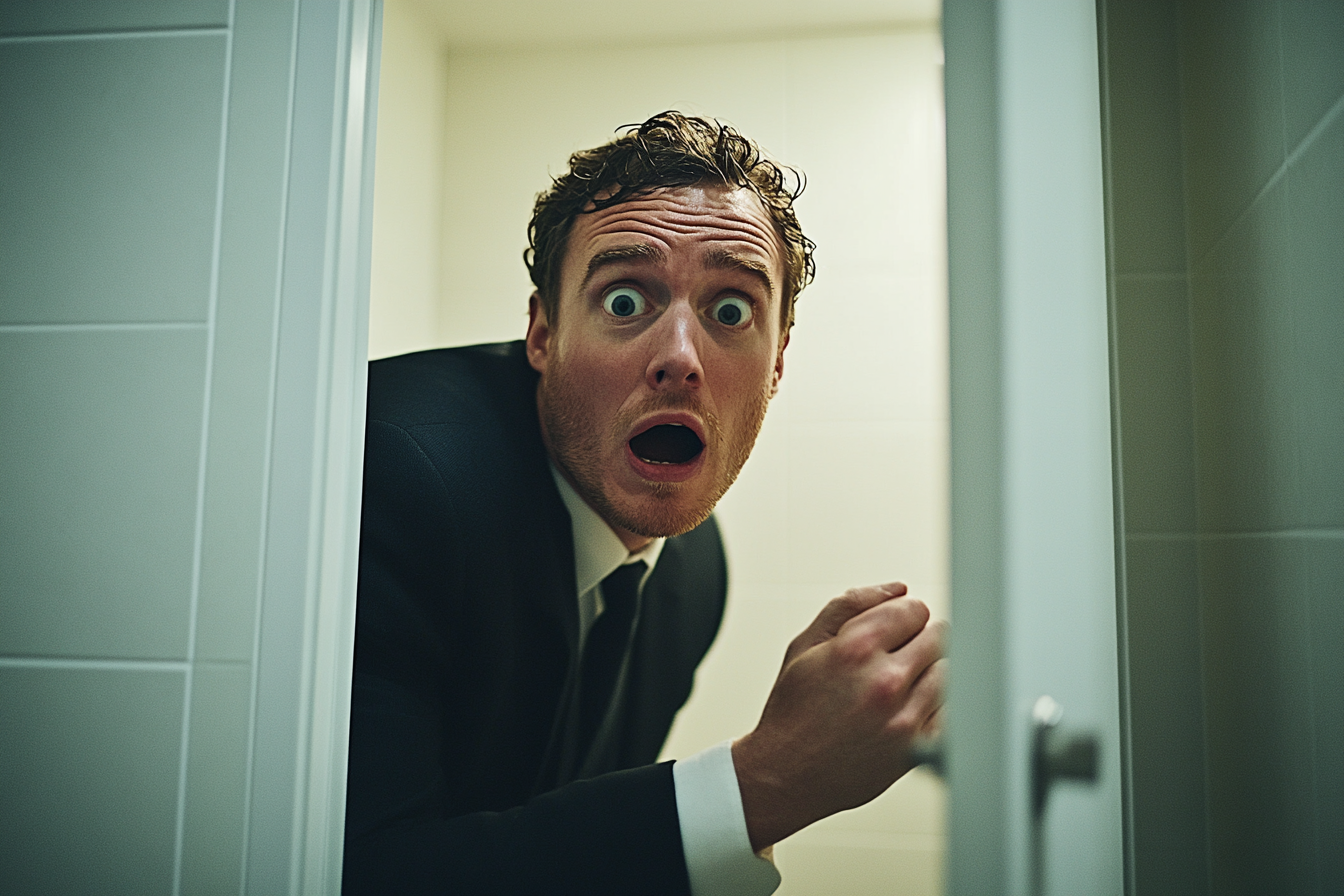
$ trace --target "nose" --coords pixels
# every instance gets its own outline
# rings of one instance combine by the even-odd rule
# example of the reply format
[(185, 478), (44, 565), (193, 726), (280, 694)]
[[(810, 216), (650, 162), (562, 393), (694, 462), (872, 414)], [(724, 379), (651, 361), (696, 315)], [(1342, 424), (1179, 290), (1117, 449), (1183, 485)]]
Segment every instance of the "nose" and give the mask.
[(650, 388), (659, 391), (685, 388), (698, 389), (705, 379), (697, 340), (700, 332), (693, 311), (686, 304), (674, 304), (648, 333), (654, 341), (654, 348), (646, 373), (646, 379)]

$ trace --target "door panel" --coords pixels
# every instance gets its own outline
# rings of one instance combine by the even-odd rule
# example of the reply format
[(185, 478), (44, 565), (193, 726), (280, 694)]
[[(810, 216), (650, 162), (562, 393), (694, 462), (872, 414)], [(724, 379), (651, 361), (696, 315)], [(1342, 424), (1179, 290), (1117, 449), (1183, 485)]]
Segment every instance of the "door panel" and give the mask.
[[(944, 7), (947, 71), (952, 431), (952, 676), (947, 744), (950, 801), (949, 893), (1119, 893), (1123, 887), (1110, 403), (1097, 47), (1094, 4), (1069, 0), (1035, 3), (1006, 0), (995, 7), (953, 0)], [(1032, 708), (1041, 695), (1050, 695), (1064, 708), (1063, 730), (1086, 731), (1100, 744), (1099, 776), (1095, 786), (1060, 785), (1050, 790), (1038, 832), (1032, 805)], [(1039, 833), (1041, 867), (1034, 868)]]

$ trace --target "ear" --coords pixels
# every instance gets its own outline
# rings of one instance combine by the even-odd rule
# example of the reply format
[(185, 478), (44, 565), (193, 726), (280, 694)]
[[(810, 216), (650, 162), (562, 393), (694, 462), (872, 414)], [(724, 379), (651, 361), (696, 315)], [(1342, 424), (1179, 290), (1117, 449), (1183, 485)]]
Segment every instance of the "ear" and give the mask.
[(544, 374), (547, 362), (551, 332), (538, 292), (534, 291), (529, 298), (529, 322), (526, 339), (526, 350), (529, 363), (536, 372)]
[(789, 342), (789, 334), (786, 333), (778, 351), (774, 367), (770, 391), (770, 398), (773, 398), (778, 392), (784, 369), (784, 352)]

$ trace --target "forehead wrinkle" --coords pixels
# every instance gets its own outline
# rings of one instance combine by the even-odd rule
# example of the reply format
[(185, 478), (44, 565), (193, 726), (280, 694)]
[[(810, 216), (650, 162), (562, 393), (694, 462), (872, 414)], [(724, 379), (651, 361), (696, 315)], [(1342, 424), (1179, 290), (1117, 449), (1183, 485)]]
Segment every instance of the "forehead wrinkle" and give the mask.
[(651, 221), (634, 209), (627, 214), (613, 217), (594, 224), (589, 238), (624, 232), (642, 233), (665, 243), (666, 234), (681, 236), (702, 236), (708, 240), (722, 242), (740, 241), (760, 250), (768, 257), (773, 250), (778, 250), (778, 238), (773, 228), (765, 223), (715, 215), (665, 214), (659, 215), (657, 220)]
[[(602, 268), (625, 261), (647, 260), (666, 264), (674, 242), (681, 237), (728, 245), (711, 249), (701, 261), (706, 268), (742, 270), (755, 277), (774, 295), (776, 287), (772, 269), (784, 259), (778, 233), (753, 193), (754, 204), (738, 202), (734, 194), (704, 196), (710, 201), (683, 201), (680, 189), (635, 198), (617, 205), (584, 213), (588, 241), (624, 234), (637, 237), (634, 241), (597, 252), (589, 262), (580, 288), (586, 288)], [(641, 240), (638, 236), (650, 238), (652, 242)]]
[(590, 226), (597, 232), (635, 220), (651, 223), (646, 216), (652, 215), (659, 223), (652, 225), (681, 230), (693, 230), (708, 226), (744, 230), (761, 229), (768, 232), (774, 229), (773, 223), (759, 202), (745, 207), (738, 202), (708, 202), (700, 205), (681, 201), (673, 195), (634, 198), (615, 206), (584, 212), (584, 216), (593, 222)]

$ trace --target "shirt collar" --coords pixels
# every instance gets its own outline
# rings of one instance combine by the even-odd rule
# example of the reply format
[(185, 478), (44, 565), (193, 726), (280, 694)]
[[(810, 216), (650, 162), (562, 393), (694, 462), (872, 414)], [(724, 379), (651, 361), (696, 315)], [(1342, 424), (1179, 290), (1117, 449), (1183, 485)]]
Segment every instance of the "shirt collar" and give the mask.
[(656, 538), (640, 551), (629, 552), (618, 536), (594, 510), (581, 498), (552, 462), (550, 469), (557, 488), (571, 518), (573, 536), (577, 593), (582, 595), (594, 588), (613, 571), (622, 565), (641, 560), (647, 564), (645, 579), (654, 567), (665, 542), (665, 538)]

